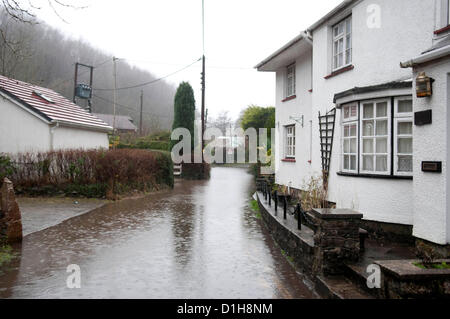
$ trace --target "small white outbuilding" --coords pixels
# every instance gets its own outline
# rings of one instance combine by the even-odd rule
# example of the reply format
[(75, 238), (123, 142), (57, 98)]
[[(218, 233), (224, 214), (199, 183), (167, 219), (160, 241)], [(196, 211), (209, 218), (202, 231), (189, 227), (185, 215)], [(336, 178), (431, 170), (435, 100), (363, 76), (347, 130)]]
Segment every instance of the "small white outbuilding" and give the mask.
[(2, 76), (0, 76), (0, 153), (14, 154), (22, 152), (41, 152), (65, 149), (97, 149), (109, 147), (108, 133), (112, 131), (112, 127), (56, 92), (52, 90)]

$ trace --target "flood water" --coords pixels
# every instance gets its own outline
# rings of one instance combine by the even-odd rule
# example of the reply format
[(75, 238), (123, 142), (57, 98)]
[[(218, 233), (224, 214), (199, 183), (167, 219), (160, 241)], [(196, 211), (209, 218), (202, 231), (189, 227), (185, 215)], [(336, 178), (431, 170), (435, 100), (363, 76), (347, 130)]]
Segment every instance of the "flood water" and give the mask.
[[(263, 226), (261, 221), (249, 207), (249, 200), (254, 189), (252, 177), (245, 169), (231, 168), (213, 168), (210, 181), (178, 181), (174, 190), (154, 194), (142, 199), (126, 200), (110, 204), (47, 229), (26, 236), (21, 246), (15, 247), (20, 256), (0, 278), (0, 297), (5, 298), (219, 298), (311, 298), (315, 297), (305, 280), (288, 263)], [(67, 289), (67, 265), (78, 264), (81, 270), (81, 289)]]

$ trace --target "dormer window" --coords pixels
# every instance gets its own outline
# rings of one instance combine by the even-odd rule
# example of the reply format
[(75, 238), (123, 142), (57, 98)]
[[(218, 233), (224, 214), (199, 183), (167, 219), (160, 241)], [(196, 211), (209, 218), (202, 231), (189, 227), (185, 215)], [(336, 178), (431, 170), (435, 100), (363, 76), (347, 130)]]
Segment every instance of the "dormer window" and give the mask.
[(44, 100), (49, 103), (54, 103), (54, 101), (53, 100), (42, 93), (37, 91), (33, 91), (33, 95), (34, 94)]

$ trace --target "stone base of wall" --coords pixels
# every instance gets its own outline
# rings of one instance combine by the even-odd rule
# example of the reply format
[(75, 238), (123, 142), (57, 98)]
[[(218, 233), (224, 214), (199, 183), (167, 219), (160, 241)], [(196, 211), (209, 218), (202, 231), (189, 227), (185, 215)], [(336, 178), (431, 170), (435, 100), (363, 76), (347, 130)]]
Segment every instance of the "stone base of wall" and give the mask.
[[(441, 298), (450, 299), (450, 270), (440, 269), (421, 269), (413, 264), (421, 261), (417, 260), (393, 260), (391, 261), (380, 261), (376, 263), (381, 267), (382, 272), (381, 293), (381, 297), (385, 299), (428, 299)], [(445, 262), (450, 263), (450, 260), (439, 260), (440, 263)]]
[(440, 245), (421, 239), (416, 239), (416, 248), (420, 251), (424, 251), (424, 253), (428, 253), (428, 254), (432, 253), (434, 258), (439, 259), (446, 259), (450, 258), (450, 245)]
[(21, 215), (19, 207), (16, 201), (15, 196), (14, 190), (12, 182), (5, 178), (2, 184), (0, 191), (0, 241), (8, 243), (22, 242), (22, 228)]
[[(294, 265), (306, 275), (311, 276), (312, 274), (312, 267), (314, 263), (314, 247), (312, 244), (301, 238), (283, 225), (271, 214), (267, 211), (261, 203), (258, 198), (261, 215), (263, 222), (273, 237), (275, 241), (286, 254), (291, 258)], [(281, 210), (278, 214), (282, 214)]]
[(402, 243), (414, 245), (415, 239), (412, 234), (414, 226), (380, 222), (367, 220), (362, 220), (361, 224), (361, 228), (365, 229), (369, 234), (369, 238), (376, 240), (377, 242)]

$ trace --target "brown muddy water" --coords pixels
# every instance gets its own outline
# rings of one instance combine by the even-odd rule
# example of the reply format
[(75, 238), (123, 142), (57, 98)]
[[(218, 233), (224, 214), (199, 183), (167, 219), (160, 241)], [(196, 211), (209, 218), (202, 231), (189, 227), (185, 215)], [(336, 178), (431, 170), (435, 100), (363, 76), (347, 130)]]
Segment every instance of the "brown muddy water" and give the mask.
[[(142, 199), (134, 199), (111, 203), (86, 214), (69, 219), (58, 225), (26, 236), (21, 246), (14, 247), (19, 256), (0, 277), (0, 297), (5, 298), (219, 298), (314, 298), (315, 294), (309, 288), (307, 281), (291, 267), (263, 226), (261, 220), (249, 207), (250, 196), (254, 190), (252, 177), (245, 169), (233, 168), (213, 168), (210, 181), (195, 182), (185, 181), (177, 182), (174, 190), (154, 194)], [(81, 289), (68, 289), (66, 282), (68, 276), (67, 267), (72, 264), (80, 265), (81, 272)]]

